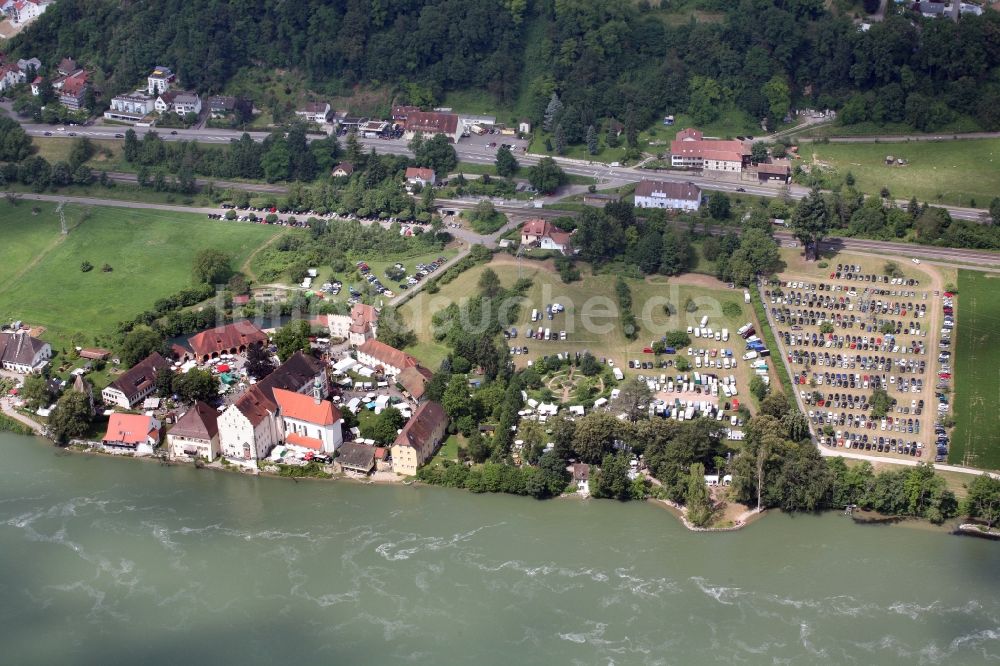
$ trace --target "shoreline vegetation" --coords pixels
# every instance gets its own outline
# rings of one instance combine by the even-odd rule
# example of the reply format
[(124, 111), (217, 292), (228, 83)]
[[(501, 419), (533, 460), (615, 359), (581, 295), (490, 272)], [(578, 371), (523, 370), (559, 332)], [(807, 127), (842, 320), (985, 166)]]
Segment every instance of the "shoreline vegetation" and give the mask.
[[(93, 447), (77, 443), (64, 446), (56, 446), (67, 453), (122, 458), (158, 463), (162, 466), (177, 467), (192, 466), (196, 469), (295, 481), (349, 482), (361, 485), (377, 485), (382, 486), (397, 485), (427, 487), (444, 485), (415, 478), (372, 478), (362, 479), (351, 475), (327, 473), (320, 475), (292, 475), (259, 469), (252, 473), (246, 468), (230, 464), (220, 464), (218, 460), (208, 463), (201, 461), (171, 461), (158, 456), (117, 455), (103, 452)], [(686, 506), (666, 498), (649, 496), (644, 501), (664, 509), (690, 532), (714, 533), (740, 531), (771, 513), (768, 508), (748, 508), (731, 522), (706, 526), (695, 525), (688, 517), (689, 512)], [(849, 514), (853, 522), (859, 525), (892, 525), (911, 522), (943, 527), (940, 523), (918, 516), (888, 515), (873, 511), (857, 510)], [(972, 536), (1000, 541), (1000, 529), (979, 523), (965, 521), (949, 529), (950, 534)], [(27, 426), (0, 413), (0, 431), (28, 437), (32, 436), (52, 442)], [(567, 499), (585, 501), (592, 497), (568, 490), (561, 493), (550, 495), (550, 499)], [(844, 512), (832, 507), (811, 512)], [(22, 428), (21, 432), (3, 426), (10, 425)]]

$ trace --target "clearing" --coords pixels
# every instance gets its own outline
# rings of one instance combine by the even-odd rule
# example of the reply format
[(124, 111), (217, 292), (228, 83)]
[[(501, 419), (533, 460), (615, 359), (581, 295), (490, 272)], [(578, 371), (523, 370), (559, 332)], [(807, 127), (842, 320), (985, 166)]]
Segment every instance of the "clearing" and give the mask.
[(987, 469), (1000, 469), (1000, 410), (996, 409), (1000, 401), (1000, 284), (1000, 277), (993, 274), (960, 269), (958, 277), (959, 292), (956, 300), (957, 328), (954, 351), (956, 357), (955, 368), (954, 414), (956, 423), (949, 452), (949, 462)]
[[(92, 343), (97, 335), (109, 333), (118, 322), (151, 308), (156, 299), (169, 295), (191, 284), (190, 270), (193, 257), (201, 249), (209, 247), (221, 249), (233, 255), (236, 268), (258, 247), (278, 232), (271, 226), (207, 221), (203, 216), (160, 211), (66, 205), (65, 211), (70, 233), (63, 238), (54, 204), (21, 202), (18, 206), (0, 206), (0, 236), (6, 241), (0, 245), (0, 320), (9, 321), (16, 319), (47, 327), (46, 339), (63, 346), (74, 334), (81, 333), (83, 342)], [(82, 273), (80, 266), (86, 259), (95, 269)], [(106, 262), (114, 270), (106, 273), (100, 269)]]
[[(854, 175), (858, 188), (869, 193), (878, 193), (883, 186), (887, 187), (895, 198), (908, 198), (914, 196), (926, 203), (986, 207), (997, 192), (997, 184), (1000, 180), (1000, 139), (979, 139), (937, 142), (804, 144), (799, 149), (804, 159), (828, 165), (837, 170), (831, 181), (840, 182), (849, 170)], [(905, 159), (906, 165), (886, 165), (886, 156)]]

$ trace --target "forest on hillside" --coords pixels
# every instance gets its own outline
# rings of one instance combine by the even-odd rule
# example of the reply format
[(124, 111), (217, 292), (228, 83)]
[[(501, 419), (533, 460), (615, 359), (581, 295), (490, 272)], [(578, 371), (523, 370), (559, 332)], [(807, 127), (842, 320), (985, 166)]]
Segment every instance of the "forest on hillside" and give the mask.
[[(643, 127), (668, 109), (685, 109), (699, 122), (710, 122), (720, 109), (734, 106), (755, 118), (781, 119), (789, 107), (841, 108), (844, 122), (903, 122), (923, 131), (941, 127), (961, 117), (988, 129), (1000, 129), (1000, 13), (988, 9), (983, 16), (963, 15), (961, 22), (894, 15), (862, 32), (849, 15), (832, 15), (821, 0), (664, 0), (658, 6), (615, 0), (135, 0), (60, 0), (10, 44), (14, 56), (39, 58), (49, 67), (68, 54), (94, 70), (105, 98), (139, 84), (154, 64), (172, 66), (186, 86), (207, 94), (223, 91), (236, 74), (251, 67), (301, 70), (311, 89), (325, 95), (348, 92), (356, 84), (393, 87), (397, 99), (427, 106), (440, 102), (447, 91), (484, 90), (507, 108), (520, 108), (540, 123), (553, 92), (558, 93), (570, 121), (562, 120), (567, 133), (611, 117)], [(713, 20), (687, 23), (668, 20), (669, 6), (679, 4), (712, 14)]]

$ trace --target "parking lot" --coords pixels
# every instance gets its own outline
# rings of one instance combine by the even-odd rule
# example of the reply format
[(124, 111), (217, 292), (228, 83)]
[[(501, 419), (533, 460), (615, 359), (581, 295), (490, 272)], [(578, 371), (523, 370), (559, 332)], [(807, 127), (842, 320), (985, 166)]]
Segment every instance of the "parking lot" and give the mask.
[[(949, 414), (947, 390), (950, 384), (950, 325), (951, 300), (919, 277), (895, 277), (871, 272), (856, 264), (831, 263), (828, 276), (798, 279), (793, 275), (761, 286), (765, 308), (793, 382), (796, 395), (821, 445), (857, 449), (892, 457), (906, 456), (941, 461), (947, 456), (948, 431), (937, 423)], [(888, 404), (882, 404), (876, 393), (880, 389), (888, 395)]]

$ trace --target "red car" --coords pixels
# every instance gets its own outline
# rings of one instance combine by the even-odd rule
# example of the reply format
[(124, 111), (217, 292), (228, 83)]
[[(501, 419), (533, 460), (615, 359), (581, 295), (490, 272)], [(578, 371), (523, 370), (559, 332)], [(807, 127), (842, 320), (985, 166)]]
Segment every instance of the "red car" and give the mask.
[(951, 378), (951, 374), (943, 372), (938, 374), (939, 379), (946, 379), (946, 380)]

